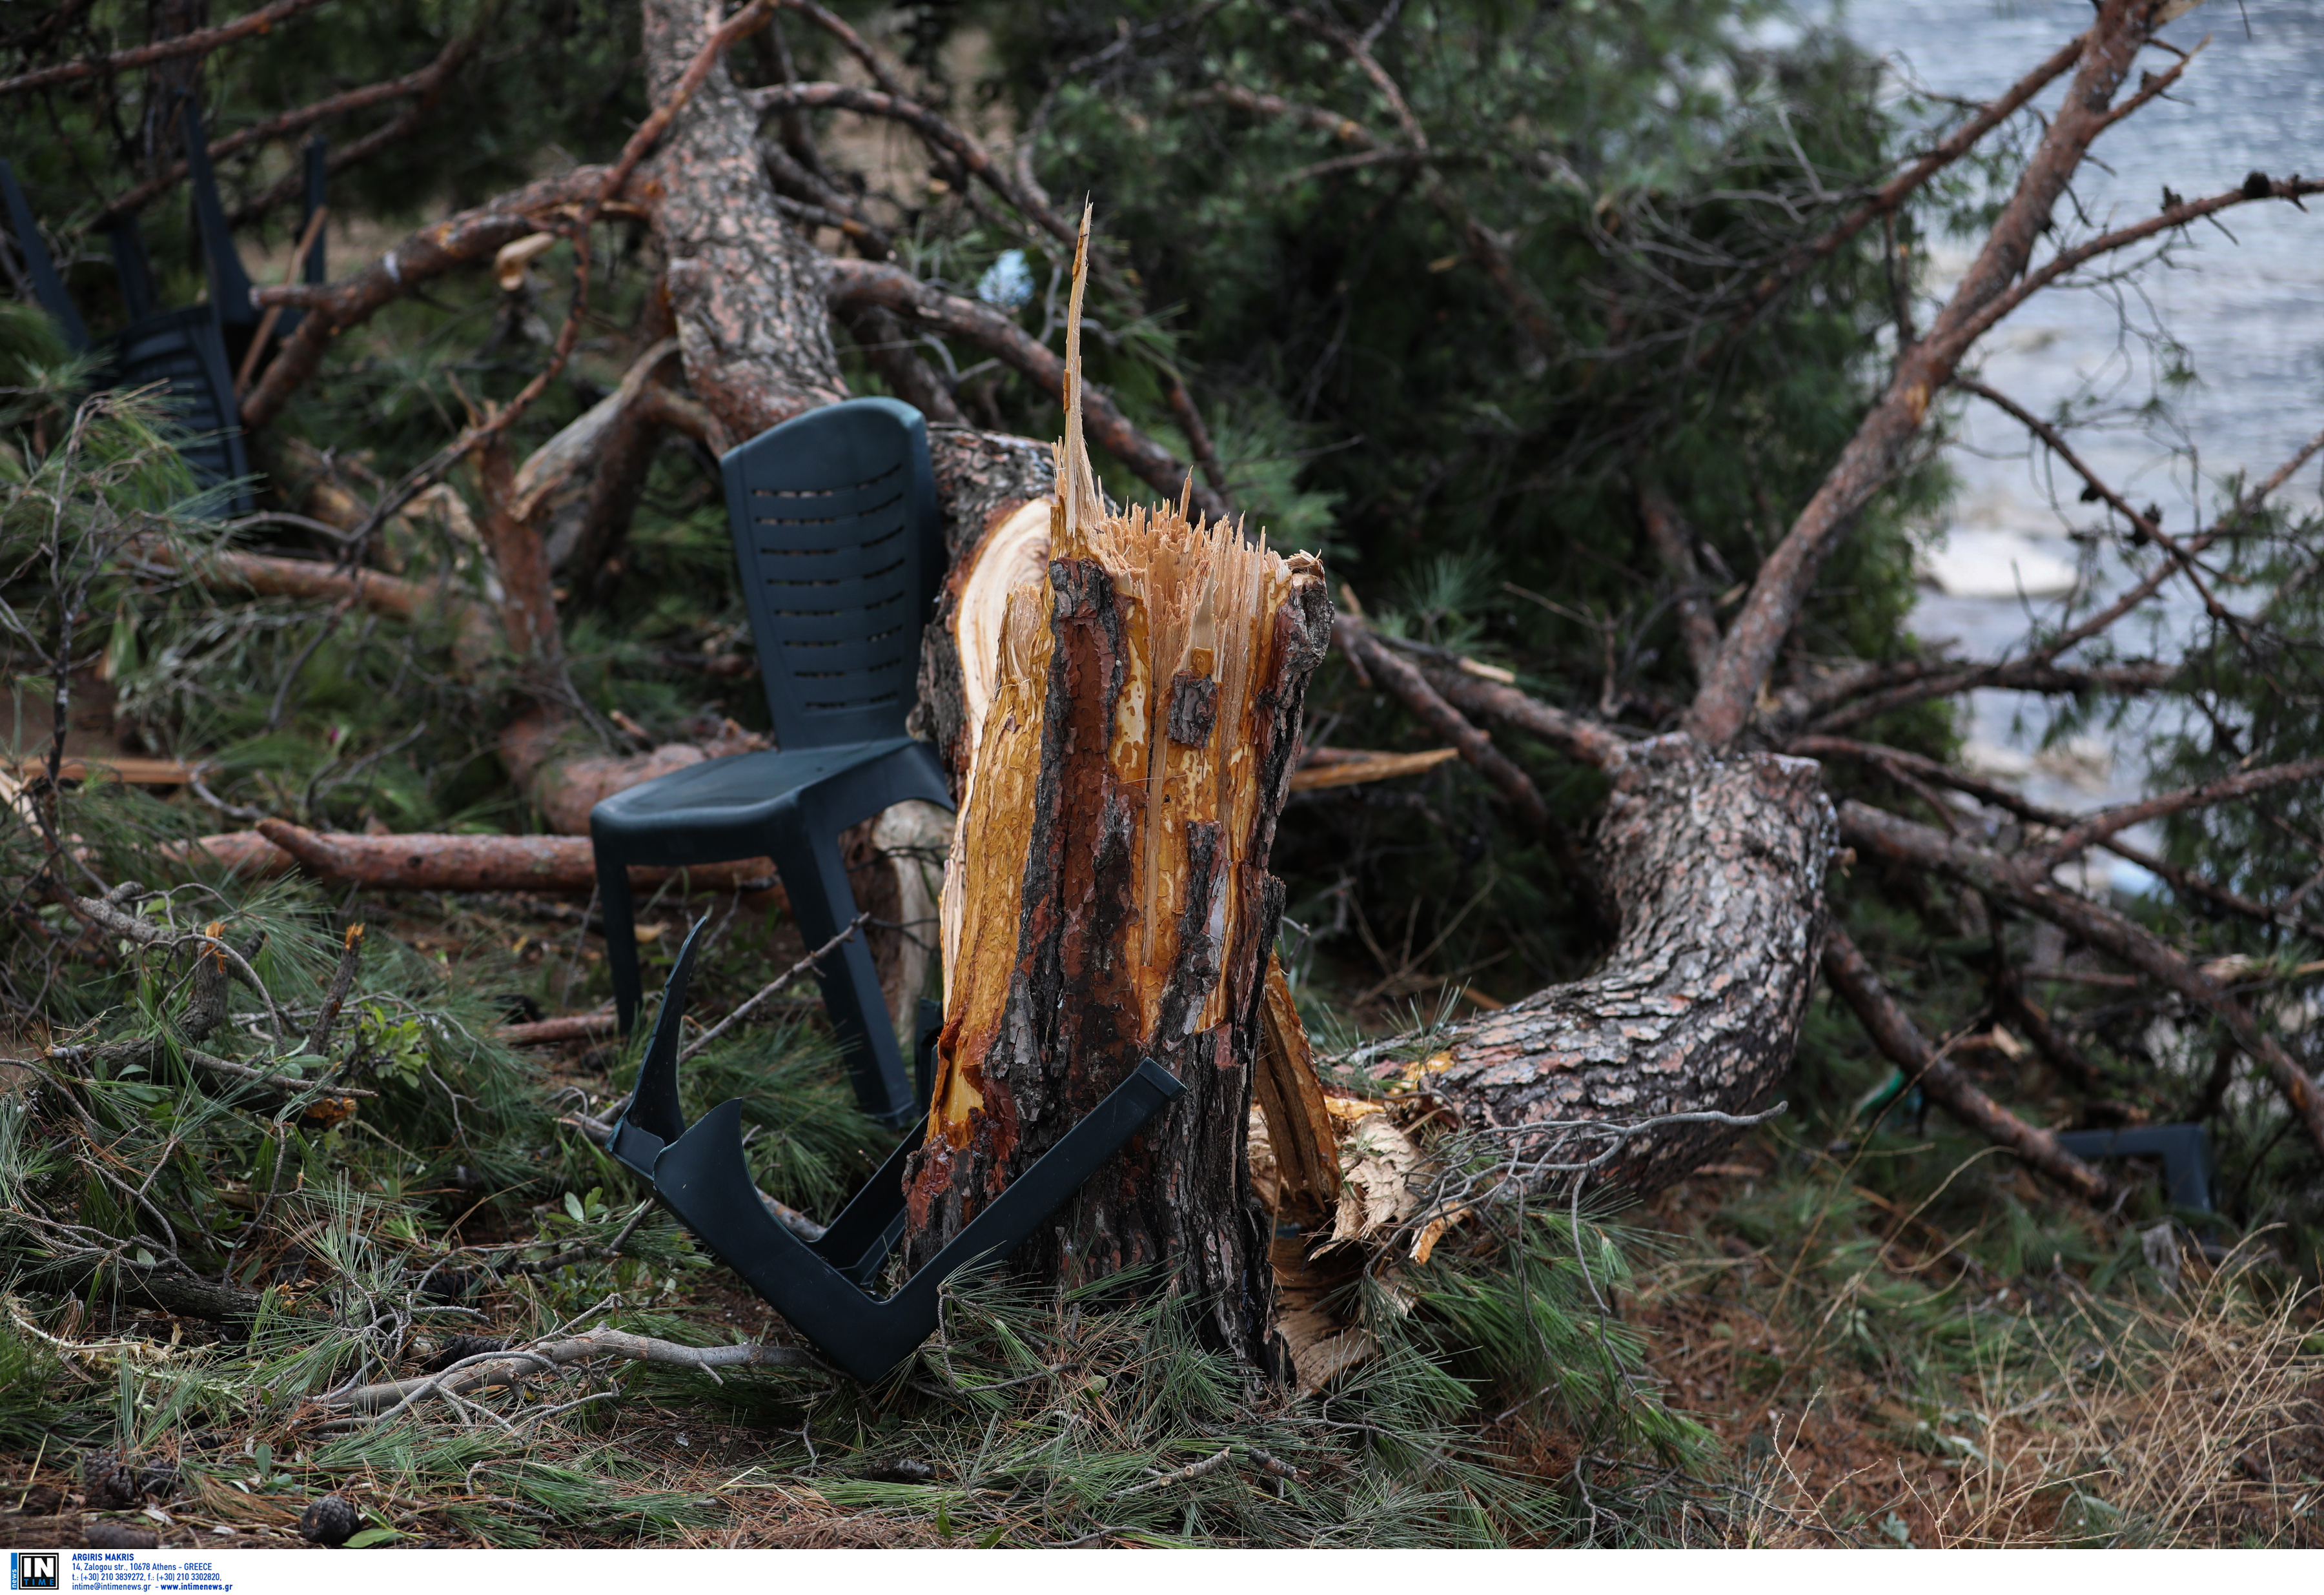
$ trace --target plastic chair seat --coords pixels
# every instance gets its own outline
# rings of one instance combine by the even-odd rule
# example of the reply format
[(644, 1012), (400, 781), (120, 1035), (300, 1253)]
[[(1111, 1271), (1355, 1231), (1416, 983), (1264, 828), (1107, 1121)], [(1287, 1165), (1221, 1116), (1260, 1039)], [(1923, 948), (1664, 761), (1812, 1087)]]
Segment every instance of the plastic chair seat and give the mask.
[[(848, 746), (754, 752), (717, 759), (683, 769), (604, 800), (592, 813), (592, 834), (599, 846), (617, 845), (629, 864), (671, 867), (714, 862), (750, 856), (749, 848), (800, 807), (825, 798), (852, 808), (844, 793), (824, 791), (830, 783), (869, 778), (884, 791), (890, 783), (885, 765), (935, 761), (927, 746), (907, 737)], [(939, 769), (931, 786), (910, 795), (949, 804)]]
[(163, 405), (187, 434), (178, 450), (198, 485), (205, 489), (228, 488), (225, 512), (239, 517), (253, 509), (245, 453), (223, 337), (211, 306), (198, 304), (153, 314), (124, 328), (109, 342), (106, 378), (109, 386), (129, 390), (164, 383)]

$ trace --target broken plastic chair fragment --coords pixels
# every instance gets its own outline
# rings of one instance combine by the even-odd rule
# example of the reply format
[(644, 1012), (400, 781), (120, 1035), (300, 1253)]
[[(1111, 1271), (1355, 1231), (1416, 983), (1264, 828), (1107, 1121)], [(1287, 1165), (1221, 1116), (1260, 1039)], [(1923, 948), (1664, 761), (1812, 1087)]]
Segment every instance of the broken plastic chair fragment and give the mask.
[(954, 1239), (884, 1301), (867, 1292), (905, 1227), (905, 1161), (924, 1138), (908, 1134), (818, 1240), (803, 1240), (771, 1213), (753, 1182), (744, 1155), (739, 1101), (724, 1103), (690, 1128), (685, 1124), (678, 1091), (678, 1053), (687, 985), (705, 920), (689, 935), (672, 973), (633, 1093), (607, 1145), (615, 1158), (646, 1177), (674, 1214), (833, 1362), (866, 1384), (888, 1375), (936, 1328), (940, 1286), (963, 1266), (1007, 1257), (1159, 1111), (1184, 1093), (1183, 1083), (1150, 1057), (980, 1212)]
[(2163, 1160), (2167, 1200), (2181, 1211), (2211, 1212), (2214, 1171), (2207, 1127), (2195, 1122), (2116, 1129), (2059, 1132), (2056, 1139), (2062, 1148), (2084, 1160), (2128, 1157), (2158, 1157)]

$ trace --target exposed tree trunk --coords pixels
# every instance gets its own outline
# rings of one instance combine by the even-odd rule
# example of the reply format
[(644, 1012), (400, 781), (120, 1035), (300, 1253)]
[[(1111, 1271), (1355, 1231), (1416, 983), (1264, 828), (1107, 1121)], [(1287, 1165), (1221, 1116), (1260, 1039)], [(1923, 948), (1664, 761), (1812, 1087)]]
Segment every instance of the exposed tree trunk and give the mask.
[[(1109, 515), (1098, 494), (1073, 406), (1045, 569), (1007, 595), (990, 699), (981, 705), (945, 891), (945, 1019), (928, 1141), (909, 1167), (909, 1254), (924, 1262), (1148, 1056), (1173, 1071), (1187, 1090), (1019, 1251), (1012, 1267), (1077, 1283), (1156, 1263), (1194, 1304), (1208, 1339), (1252, 1361), (1261, 1357), (1270, 1308), (1267, 1222), (1252, 1194), (1244, 1140), (1263, 1044), (1269, 964), (1283, 890), (1265, 867), (1297, 751), (1305, 687), (1329, 638), (1330, 608), (1319, 567), (1303, 556), (1286, 561), (1220, 522), (1192, 525), (1170, 509)], [(1077, 344), (1078, 275), (1068, 342)]]
[[(1582, 1119), (1631, 1122), (1654, 1115), (1709, 1110), (1744, 1114), (1768, 1105), (1788, 1071), (1813, 984), (1825, 917), (1823, 879), (1834, 843), (1835, 821), (1816, 763), (1759, 752), (1720, 759), (1682, 733), (1633, 745), (1613, 768), (1614, 789), (1597, 837), (1595, 866), (1619, 915), (1619, 934), (1601, 972), (1586, 980), (1547, 989), (1461, 1028), (1449, 1048), (1451, 1065), (1429, 1076), (1429, 1089), (1472, 1128), (1513, 1127)], [(1730, 1127), (1696, 1123), (1672, 1127), (1633, 1140), (1600, 1177), (1628, 1190), (1653, 1190), (1681, 1177), (1740, 1133)]]
[[(756, 116), (721, 60), (676, 117), (650, 163), (647, 184), (688, 383), (734, 438), (746, 439), (808, 409), (845, 399), (824, 299), (824, 260), (812, 243), (781, 217), (755, 139)], [(650, 95), (663, 103), (723, 20), (717, 0), (648, 0), (643, 6), (643, 41)]]

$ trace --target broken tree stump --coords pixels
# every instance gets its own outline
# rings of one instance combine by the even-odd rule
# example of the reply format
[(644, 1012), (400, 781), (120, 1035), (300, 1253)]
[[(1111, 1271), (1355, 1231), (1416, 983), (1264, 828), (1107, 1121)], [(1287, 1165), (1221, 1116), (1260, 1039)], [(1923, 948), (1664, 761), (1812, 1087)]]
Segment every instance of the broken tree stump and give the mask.
[[(1320, 566), (1308, 556), (1277, 556), (1224, 522), (1187, 521), (1182, 507), (1108, 512), (1097, 491), (1080, 424), (1077, 376), (1071, 385), (1047, 559), (999, 598), (987, 702), (968, 705), (975, 736), (943, 897), (945, 1013), (929, 1137), (908, 1172), (912, 1266), (924, 1262), (1148, 1056), (1167, 1067), (1188, 1089), (1022, 1248), (1011, 1265), (1029, 1277), (1076, 1284), (1154, 1263), (1194, 1302), (1205, 1339), (1248, 1360), (1262, 1357), (1269, 1301), (1267, 1222), (1251, 1192), (1244, 1140), (1266, 1028), (1268, 976), (1283, 890), (1265, 867), (1298, 751), (1303, 693), (1329, 639), (1331, 609)], [(1069, 328), (1068, 369), (1078, 373), (1078, 274)], [(987, 661), (970, 651), (962, 667), (973, 678)]]

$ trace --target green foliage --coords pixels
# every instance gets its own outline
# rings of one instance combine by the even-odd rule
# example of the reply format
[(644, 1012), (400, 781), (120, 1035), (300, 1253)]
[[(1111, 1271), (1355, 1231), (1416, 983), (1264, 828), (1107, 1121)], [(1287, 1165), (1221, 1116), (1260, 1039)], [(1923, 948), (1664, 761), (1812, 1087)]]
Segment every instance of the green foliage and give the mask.
[[(1116, 275), (1093, 290), (1093, 371), (1157, 434), (1176, 436), (1156, 372), (1166, 359), (1188, 373), (1240, 503), (1283, 545), (1318, 549), (1379, 625), (1512, 668), (1529, 692), (1655, 728), (1668, 726), (1689, 690), (1667, 574), (1642, 536), (1635, 501), (1646, 484), (1666, 490), (1694, 529), (1713, 594), (1745, 581), (1848, 438), (1877, 383), (1891, 265), (1877, 235), (1839, 250), (1734, 338), (1750, 282), (1830, 220), (1831, 198), (1881, 173), (1920, 106), (1880, 106), (1873, 66), (1836, 35), (1811, 29), (1779, 51), (1745, 42), (1773, 6), (1526, 7), (1463, 0), (1401, 8), (1371, 37), (1399, 106), (1315, 23), (1261, 5), (987, 5), (933, 22), (987, 26), (998, 48), (990, 72), (930, 92), (1002, 101), (1018, 124), (1041, 127), (1034, 168), (1051, 194), (1092, 197)], [(1277, 858), (1324, 971), (1393, 1000), (1417, 974), (1513, 994), (1575, 972), (1597, 949), (1575, 890), (1547, 850), (1505, 822), (1479, 777), (1456, 765), (1397, 790), (1319, 793), (1286, 820)], [(1801, 632), (1807, 652), (1886, 659), (1906, 646), (1911, 581), (1904, 523), (1935, 502), (1944, 479), (1926, 466), (1912, 470), (1843, 547)], [(914, 215), (909, 254), (921, 272), (967, 285), (1007, 247), (1027, 250), (1036, 290), (1020, 319), (1053, 337), (1059, 246), (938, 205)], [(1311, 695), (1310, 741), (1397, 747), (1414, 735), (1397, 712), (1329, 666)], [(985, 422), (1047, 436), (1047, 401), (997, 376), (962, 388)], [(1513, 741), (1565, 825), (1586, 825), (1603, 788)], [(1545, 327), (1532, 335), (1464, 225), (1500, 236)], [(1333, 128), (1344, 116), (1393, 145), (1407, 113), (1435, 155), (1425, 172)], [(1230, 92), (1279, 97), (1291, 115), (1238, 109)], [(1922, 222), (1906, 213), (1895, 236), (1909, 250)], [(1942, 735), (1941, 717), (1922, 716), (1914, 741)]]
[[(13, 1452), (33, 1448), (61, 1425), (67, 1415), (55, 1395), (65, 1383), (58, 1360), (48, 1347), (24, 1332), (15, 1322), (0, 1320), (0, 1446)], [(0, 1305), (14, 1308), (13, 1297), (0, 1299)], [(5, 1134), (5, 1123), (0, 1123), (0, 1134)]]
[(771, 1026), (744, 1030), (687, 1061), (682, 1084), (690, 1119), (729, 1099), (741, 1101), (752, 1172), (761, 1189), (808, 1212), (832, 1213), (887, 1155), (895, 1137), (859, 1111), (828, 1032), (795, 1019)]
[[(1655, 1240), (1640, 1231), (1611, 1229), (1597, 1216), (1536, 1210), (1516, 1216), (1501, 1245), (1483, 1251), (1451, 1253), (1417, 1278), (1416, 1294), (1426, 1312), (1407, 1323), (1414, 1348), (1442, 1366), (1474, 1372), (1510, 1410), (1535, 1413), (1576, 1432), (1582, 1444), (1651, 1456), (1692, 1471), (1710, 1461), (1713, 1448), (1707, 1433), (1637, 1387), (1646, 1364), (1641, 1335), (1614, 1315), (1609, 1303), (1634, 1287), (1633, 1258), (1654, 1250)], [(1391, 1304), (1381, 1302), (1368, 1321), (1397, 1323)]]
[(1166, 1295), (1125, 1304), (1119, 1285), (1056, 1293), (964, 1279), (947, 1289), (943, 1327), (908, 1387), (877, 1396), (835, 1388), (790, 1415), (800, 1437), (753, 1471), (772, 1484), (792, 1474), (835, 1504), (931, 1526), (947, 1543), (1022, 1545), (1104, 1533), (1155, 1544), (1415, 1546), (1571, 1543), (1589, 1521), (1565, 1480), (1536, 1476), (1521, 1461), (1480, 1443), (1471, 1425), (1480, 1391), (1443, 1363), (1433, 1337), (1459, 1332), (1425, 1306), (1426, 1331), (1391, 1332), (1382, 1355), (1340, 1384), (1327, 1399), (1287, 1399), (1192, 1341), (1187, 1318)]

